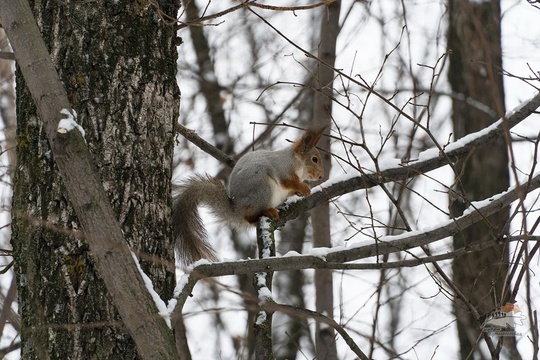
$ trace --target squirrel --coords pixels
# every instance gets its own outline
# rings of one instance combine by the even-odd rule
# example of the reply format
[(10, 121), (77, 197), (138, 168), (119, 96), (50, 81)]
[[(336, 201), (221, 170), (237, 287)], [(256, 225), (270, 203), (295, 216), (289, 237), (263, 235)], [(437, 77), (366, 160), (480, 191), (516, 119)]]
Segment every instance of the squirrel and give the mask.
[(239, 159), (234, 167), (230, 176), (228, 191), (219, 179), (204, 175), (194, 176), (177, 185), (176, 192), (173, 197), (173, 230), (176, 250), (182, 264), (187, 265), (202, 258), (216, 262), (217, 257), (209, 242), (198, 212), (198, 205), (207, 206), (216, 217), (231, 227), (241, 229), (255, 225), (261, 216), (266, 216), (278, 221), (279, 215), (276, 207), (284, 202), (287, 197), (295, 194), (307, 197), (311, 192), (310, 187), (303, 180), (322, 180), (324, 170), (319, 151), (315, 147), (325, 129), (315, 131), (307, 129), (301, 137), (290, 146), (281, 150), (259, 150), (248, 153)]

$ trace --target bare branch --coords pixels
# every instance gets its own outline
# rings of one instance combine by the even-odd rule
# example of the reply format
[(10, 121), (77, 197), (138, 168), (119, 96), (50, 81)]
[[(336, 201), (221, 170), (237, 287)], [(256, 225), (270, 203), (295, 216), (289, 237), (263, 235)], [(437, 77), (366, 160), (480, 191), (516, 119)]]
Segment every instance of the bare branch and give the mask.
[(176, 124), (177, 132), (189, 141), (214, 158), (232, 168), (236, 162), (234, 158), (228, 155), (224, 152), (211, 144), (196, 134), (196, 132), (187, 128), (180, 124)]
[(227, 9), (211, 15), (201, 17), (195, 21), (183, 22), (178, 21), (179, 23), (175, 29), (181, 29), (190, 26), (202, 26), (202, 23), (206, 21), (218, 18), (248, 6), (249, 7), (254, 7), (263, 9), (267, 10), (280, 11), (298, 11), (309, 10), (329, 4), (337, 0), (324, 0), (318, 3), (310, 5), (300, 6), (290, 6), (286, 7), (282, 6), (275, 6), (263, 4), (259, 4), (252, 0), (253, 1), (241, 1), (241, 4), (233, 6)]
[(312, 318), (319, 323), (323, 323), (331, 327), (339, 333), (352, 351), (362, 360), (367, 360), (368, 358), (362, 351), (343, 327), (330, 317), (325, 316), (320, 313), (306, 309), (288, 305), (270, 302), (261, 305), (260, 308), (265, 311), (270, 312), (274, 312), (279, 311), (298, 318)]
[(0, 348), (0, 355), (2, 358), (9, 353), (14, 351), (20, 349), (21, 345), (21, 343), (19, 342), (15, 342), (3, 348)]
[(15, 276), (13, 276), (11, 284), (8, 290), (7, 294), (3, 300), (2, 309), (0, 313), (0, 336), (2, 336), (4, 331), (5, 326), (12, 317), (13, 310), (12, 309), (12, 304), (16, 299), (16, 283)]
[(0, 51), (0, 59), (7, 60), (15, 61), (15, 55), (11, 52)]

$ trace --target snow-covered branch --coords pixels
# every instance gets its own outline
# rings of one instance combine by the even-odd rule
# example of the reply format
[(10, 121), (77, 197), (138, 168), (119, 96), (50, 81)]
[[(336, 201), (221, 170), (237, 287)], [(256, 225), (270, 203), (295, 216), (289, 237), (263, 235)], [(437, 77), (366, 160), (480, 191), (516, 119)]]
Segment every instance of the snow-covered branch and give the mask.
[(277, 226), (281, 226), (288, 221), (295, 218), (301, 213), (326, 202), (330, 199), (361, 189), (371, 188), (384, 183), (399, 181), (414, 177), (449, 164), (449, 161), (455, 162), (464, 158), (473, 151), (489, 144), (502, 137), (505, 131), (513, 127), (531, 115), (540, 105), (540, 91), (535, 95), (507, 113), (504, 118), (500, 119), (492, 125), (482, 130), (464, 137), (452, 143), (445, 147), (444, 153), (435, 148), (422, 152), (417, 160), (402, 165), (400, 159), (395, 159), (394, 163), (387, 161), (381, 165), (381, 171), (377, 173), (365, 174), (337, 179), (331, 179), (312, 190), (312, 195), (305, 199), (300, 199), (294, 204), (290, 204), (285, 211), (280, 212), (280, 219)]
[[(281, 257), (256, 260), (244, 260), (201, 265), (194, 268), (189, 277), (189, 281), (184, 281), (185, 286), (179, 295), (176, 312), (180, 309), (198, 280), (203, 278), (229, 275), (246, 274), (259, 272), (293, 270), (312, 268), (343, 268), (343, 263), (407, 250), (432, 243), (439, 240), (453, 235), (518, 200), (522, 194), (526, 194), (540, 187), (540, 173), (533, 177), (527, 182), (514, 187), (507, 191), (479, 202), (475, 202), (472, 207), (461, 216), (447, 221), (433, 228), (410, 232), (398, 235), (381, 237), (374, 243), (354, 243), (347, 247), (323, 248), (316, 248), (306, 255), (286, 254)], [(427, 262), (419, 260), (418, 265)], [(483, 249), (489, 244), (481, 244)], [(432, 258), (427, 261), (436, 261), (436, 258)], [(489, 245), (493, 246), (498, 242), (494, 242)]]

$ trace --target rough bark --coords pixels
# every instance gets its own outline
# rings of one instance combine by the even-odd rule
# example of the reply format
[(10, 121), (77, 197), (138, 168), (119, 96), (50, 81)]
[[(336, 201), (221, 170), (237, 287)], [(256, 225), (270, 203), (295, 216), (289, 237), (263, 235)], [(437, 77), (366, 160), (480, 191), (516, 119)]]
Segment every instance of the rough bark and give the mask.
[[(503, 80), (500, 70), (502, 66), (500, 17), (500, 5), (498, 0), (480, 2), (464, 0), (450, 0), (449, 5), (449, 13), (448, 48), (451, 52), (449, 72), (449, 80), (454, 92), (485, 105), (492, 110), (493, 116), (470, 106), (466, 102), (453, 100), (453, 114), (454, 134), (457, 139), (488, 126), (504, 114), (504, 99)], [(507, 142), (508, 137), (502, 137), (497, 141), (482, 149), (475, 151), (467, 158), (456, 164), (456, 172), (455, 194), (451, 196), (450, 207), (453, 216), (459, 216), (469, 205), (471, 201), (482, 199), (505, 190), (509, 185)], [(505, 244), (454, 259), (453, 265), (453, 281), (460, 291), (469, 298), (480, 314), (486, 314), (501, 307), (506, 295), (502, 293), (508, 266), (508, 250)], [(506, 234), (509, 209), (505, 208), (454, 236), (454, 247), (459, 248), (469, 244), (496, 239)], [(456, 300), (454, 309), (456, 314), (461, 359), (483, 358), (477, 344), (481, 329), (478, 322), (463, 304)]]
[[(135, 3), (92, 2), (64, 3), (44, 1), (34, 4), (34, 13), (52, 59), (66, 88), (71, 106), (78, 111), (78, 120), (86, 132), (86, 140), (102, 182), (124, 234), (134, 252), (140, 255), (142, 268), (151, 276), (157, 291), (164, 299), (171, 296), (174, 284), (174, 259), (170, 221), (170, 183), (173, 129), (178, 113), (178, 89), (176, 83), (176, 54), (173, 29), (161, 21), (155, 8)], [(138, 358), (137, 351), (114, 305), (96, 269), (104, 269), (92, 260), (88, 245), (82, 241), (79, 230), (84, 229), (87, 241), (98, 233), (87, 233), (87, 225), (75, 216), (66, 176), (61, 180), (57, 165), (59, 151), (50, 148), (51, 131), (39, 116), (22, 76), (17, 76), (19, 126), (17, 140), (20, 161), (15, 177), (14, 199), (13, 242), (19, 293), (19, 306), (23, 321), (23, 358)], [(165, 13), (176, 14), (177, 5), (173, 2), (163, 2), (159, 5)], [(107, 248), (93, 248), (93, 255)], [(64, 148), (69, 149), (74, 143), (64, 143)], [(72, 153), (63, 154), (68, 160)], [(88, 187), (95, 185), (89, 179)]]
[[(326, 7), (322, 15), (320, 31), (320, 42), (318, 48), (318, 57), (325, 63), (334, 66), (336, 54), (336, 44), (339, 31), (339, 20), (341, 1), (337, 0)], [(331, 68), (318, 64), (317, 79), (317, 92), (315, 96), (312, 124), (316, 126), (324, 125), (329, 128), (332, 122), (332, 105), (334, 72)], [(315, 271), (315, 280), (316, 297), (315, 301), (316, 311), (333, 319), (334, 305), (332, 271), (320, 269)], [(329, 206), (326, 202), (312, 211), (313, 233), (313, 247), (331, 247)], [(337, 352), (334, 331), (329, 327), (317, 323), (315, 336), (317, 357), (323, 359), (337, 359)], [(331, 167), (330, 142), (328, 137), (322, 137), (317, 146), (322, 150), (321, 154), (323, 163), (325, 167), (325, 176), (323, 180), (328, 179)]]

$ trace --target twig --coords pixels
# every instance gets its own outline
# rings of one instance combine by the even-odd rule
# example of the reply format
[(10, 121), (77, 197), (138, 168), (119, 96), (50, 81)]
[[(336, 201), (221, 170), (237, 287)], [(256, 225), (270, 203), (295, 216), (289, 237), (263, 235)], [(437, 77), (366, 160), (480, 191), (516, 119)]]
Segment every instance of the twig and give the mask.
[(189, 141), (214, 158), (232, 168), (235, 165), (236, 161), (235, 159), (197, 135), (195, 131), (189, 129), (180, 124), (176, 124), (176, 131)]
[(193, 21), (186, 22), (182, 22), (178, 21), (178, 25), (176, 27), (177, 30), (190, 26), (201, 26), (202, 23), (206, 21), (218, 18), (248, 6), (249, 7), (255, 7), (267, 10), (280, 11), (291, 11), (293, 12), (298, 11), (309, 10), (329, 4), (337, 0), (324, 0), (320, 2), (315, 4), (302, 6), (290, 6), (286, 7), (280, 6), (275, 6), (263, 4), (259, 4), (254, 1), (241, 1), (241, 4), (234, 6), (224, 10), (217, 13), (206, 16), (201, 17)]
[(17, 287), (15, 276), (13, 276), (12, 279), (11, 284), (8, 290), (7, 294), (3, 300), (2, 309), (0, 313), (0, 337), (1, 337), (5, 334), (3, 334), (5, 326), (11, 316), (12, 309), (11, 306), (16, 299)]
[(261, 309), (267, 312), (274, 312), (278, 311), (294, 317), (303, 319), (306, 318), (313, 318), (316, 322), (327, 324), (339, 333), (352, 351), (362, 360), (367, 360), (369, 359), (362, 351), (344, 328), (331, 318), (317, 312), (291, 305), (279, 304), (273, 302), (271, 303), (266, 303), (260, 306)]

